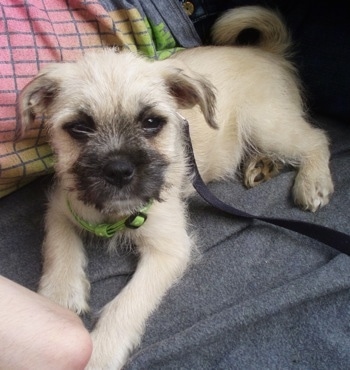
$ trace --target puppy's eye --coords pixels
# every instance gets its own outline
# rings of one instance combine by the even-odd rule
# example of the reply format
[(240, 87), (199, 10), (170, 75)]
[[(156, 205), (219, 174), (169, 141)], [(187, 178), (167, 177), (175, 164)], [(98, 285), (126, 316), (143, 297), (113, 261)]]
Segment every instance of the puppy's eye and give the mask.
[(144, 131), (148, 137), (155, 136), (162, 128), (166, 123), (166, 119), (163, 117), (149, 117), (142, 120), (142, 127)]
[(64, 130), (69, 133), (70, 136), (75, 139), (79, 140), (83, 140), (87, 139), (89, 134), (93, 133), (95, 130), (95, 125), (93, 120), (89, 117), (90, 118), (78, 119), (77, 120), (70, 122), (66, 123), (63, 127)]

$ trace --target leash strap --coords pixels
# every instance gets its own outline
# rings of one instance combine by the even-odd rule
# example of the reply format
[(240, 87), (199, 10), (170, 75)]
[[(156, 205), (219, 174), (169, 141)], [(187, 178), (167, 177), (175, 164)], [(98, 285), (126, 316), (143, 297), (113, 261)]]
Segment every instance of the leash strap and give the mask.
[(269, 223), (296, 232), (314, 239), (350, 256), (350, 235), (341, 232), (321, 225), (297, 220), (274, 218), (251, 215), (223, 202), (210, 192), (200, 175), (195, 159), (190, 134), (188, 121), (182, 117), (184, 121), (184, 128), (186, 145), (190, 168), (192, 170), (193, 176), (192, 184), (200, 196), (208, 203), (215, 208), (220, 210), (225, 213), (233, 216), (250, 220), (257, 220)]

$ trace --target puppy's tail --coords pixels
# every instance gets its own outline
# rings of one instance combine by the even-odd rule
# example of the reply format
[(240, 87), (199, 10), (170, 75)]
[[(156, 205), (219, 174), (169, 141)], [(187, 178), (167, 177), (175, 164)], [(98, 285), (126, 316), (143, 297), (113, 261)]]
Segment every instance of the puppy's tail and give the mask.
[(212, 29), (212, 40), (215, 45), (246, 45), (255, 46), (272, 53), (284, 56), (288, 53), (291, 44), (291, 40), (287, 29), (280, 17), (277, 13), (265, 8), (257, 6), (244, 6), (230, 10), (225, 13), (217, 20)]

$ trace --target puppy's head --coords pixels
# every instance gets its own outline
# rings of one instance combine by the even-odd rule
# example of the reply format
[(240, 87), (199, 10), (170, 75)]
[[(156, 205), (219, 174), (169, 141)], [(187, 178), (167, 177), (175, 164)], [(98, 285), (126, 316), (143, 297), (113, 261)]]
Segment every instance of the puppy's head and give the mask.
[(208, 124), (214, 127), (215, 97), (211, 85), (205, 78), (190, 71), (185, 71), (171, 61), (157, 62), (147, 61), (128, 52), (116, 53), (110, 49), (102, 52), (89, 54), (78, 62), (57, 64), (47, 67), (30, 83), (23, 90), (18, 100), (19, 123), (19, 133), (23, 134), (26, 128), (31, 125), (36, 115), (45, 115), (51, 144), (56, 156), (56, 170), (61, 184), (66, 190), (77, 192), (78, 199), (106, 214), (116, 213), (128, 213), (152, 199), (162, 200), (163, 192), (173, 186), (180, 186), (185, 172), (185, 162), (182, 141), (182, 122), (176, 112), (178, 108), (191, 108), (195, 105), (199, 105)]

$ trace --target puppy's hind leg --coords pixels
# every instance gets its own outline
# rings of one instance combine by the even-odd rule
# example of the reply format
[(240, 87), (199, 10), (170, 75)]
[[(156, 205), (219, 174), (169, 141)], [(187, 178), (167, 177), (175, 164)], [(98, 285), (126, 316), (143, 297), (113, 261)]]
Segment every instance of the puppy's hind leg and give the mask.
[(293, 193), (295, 203), (299, 205), (302, 209), (314, 212), (328, 203), (332, 194), (334, 191), (334, 187), (329, 166), (330, 153), (328, 147), (328, 140), (325, 134), (320, 130), (315, 130), (313, 142), (311, 143), (305, 156), (301, 158), (298, 172), (294, 182)]
[(284, 115), (279, 115), (278, 119), (267, 115), (255, 125), (252, 130), (252, 139), (255, 145), (261, 149), (264, 153), (271, 153), (287, 163), (298, 167), (298, 171), (293, 188), (293, 196), (295, 203), (305, 210), (309, 210), (314, 212), (321, 207), (327, 204), (334, 189), (329, 166), (330, 155), (327, 136), (322, 130), (312, 127), (301, 115), (293, 114), (289, 117)]

